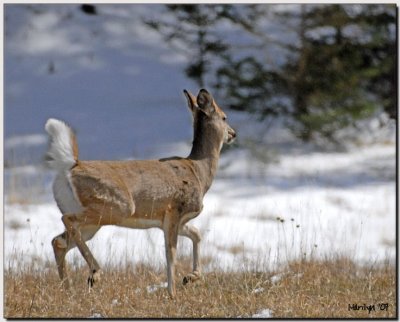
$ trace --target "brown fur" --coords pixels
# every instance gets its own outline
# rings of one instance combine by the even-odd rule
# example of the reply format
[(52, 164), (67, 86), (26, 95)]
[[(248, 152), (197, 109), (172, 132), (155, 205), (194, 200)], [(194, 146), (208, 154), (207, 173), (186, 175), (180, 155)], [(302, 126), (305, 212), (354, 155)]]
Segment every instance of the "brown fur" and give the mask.
[(72, 149), (75, 162), (76, 161), (78, 161), (78, 147), (75, 134), (72, 132), (71, 131), (71, 135)]

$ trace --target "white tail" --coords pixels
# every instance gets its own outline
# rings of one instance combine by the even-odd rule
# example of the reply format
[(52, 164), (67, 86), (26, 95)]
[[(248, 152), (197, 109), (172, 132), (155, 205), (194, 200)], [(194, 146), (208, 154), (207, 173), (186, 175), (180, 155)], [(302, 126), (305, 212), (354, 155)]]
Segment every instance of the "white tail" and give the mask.
[(55, 119), (49, 119), (45, 125), (45, 129), (48, 133), (50, 137), (50, 144), (48, 152), (46, 156), (46, 160), (50, 167), (59, 171), (68, 170), (76, 164), (78, 156), (76, 142), (74, 133), (70, 127), (63, 122), (59, 120)]
[(187, 158), (174, 157), (156, 160), (110, 161), (78, 161), (78, 149), (73, 131), (63, 122), (51, 118), (45, 125), (51, 139), (48, 159), (51, 166), (59, 171), (53, 186), (54, 196), (63, 215), (62, 220), (66, 228), (65, 232), (55, 237), (52, 242), (60, 278), (68, 285), (65, 260), (66, 253), (76, 246), (90, 267), (90, 274), (88, 281), (91, 287), (99, 276), (100, 267), (86, 244), (103, 225), (111, 225), (143, 229), (156, 227), (163, 230), (165, 241), (168, 281), (168, 291), (173, 298), (175, 294), (175, 271), (174, 266), (178, 235), (191, 239), (193, 244), (193, 272), (184, 277), (183, 284), (194, 281), (200, 277), (199, 244), (201, 237), (199, 231), (187, 222), (199, 215), (203, 206), (203, 197), (210, 187), (216, 171), (222, 143), (231, 143), (236, 135), (235, 131), (228, 125), (225, 114), (206, 90), (201, 89), (197, 97), (184, 90), (192, 116), (193, 114), (194, 136), (192, 151)]

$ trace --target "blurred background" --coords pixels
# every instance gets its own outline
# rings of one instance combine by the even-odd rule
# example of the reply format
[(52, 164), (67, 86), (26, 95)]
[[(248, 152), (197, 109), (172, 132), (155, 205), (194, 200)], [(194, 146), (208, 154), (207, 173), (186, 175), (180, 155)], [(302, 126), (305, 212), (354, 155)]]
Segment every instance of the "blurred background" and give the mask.
[[(283, 259), (278, 250), (284, 248), (286, 257), (335, 251), (349, 253), (363, 260), (395, 258), (395, 213), (397, 97), (397, 7), (393, 4), (233, 4), (114, 4), (5, 4), (4, 9), (5, 24), (4, 61), (4, 138), (5, 228), (12, 244), (6, 238), (6, 257), (24, 248), (27, 252), (51, 254), (50, 239), (63, 229), (51, 192), (51, 182), (55, 174), (45, 168), (43, 161), (47, 145), (44, 125), (49, 116), (62, 119), (72, 126), (77, 133), (81, 159), (140, 159), (189, 154), (192, 137), (191, 116), (187, 110), (182, 90), (187, 89), (196, 94), (201, 87), (207, 88), (228, 115), (230, 124), (238, 131), (238, 139), (234, 146), (224, 149), (217, 178), (205, 201), (204, 219), (196, 219), (205, 236), (205, 247), (218, 263), (233, 263), (238, 253), (250, 261), (259, 250), (277, 262)], [(116, 230), (106, 230), (115, 239)], [(154, 244), (163, 244), (156, 235)], [(49, 232), (42, 230), (44, 221)], [(281, 230), (286, 223), (291, 229)], [(293, 243), (302, 247), (287, 247)]]

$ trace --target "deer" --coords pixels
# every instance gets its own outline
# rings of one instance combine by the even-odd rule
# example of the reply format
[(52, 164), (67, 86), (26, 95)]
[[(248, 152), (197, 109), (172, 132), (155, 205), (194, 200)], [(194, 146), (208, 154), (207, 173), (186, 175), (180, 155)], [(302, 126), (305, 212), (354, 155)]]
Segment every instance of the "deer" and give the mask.
[(47, 165), (57, 171), (52, 187), (55, 201), (62, 215), (61, 219), (65, 227), (65, 231), (53, 238), (51, 242), (61, 283), (68, 289), (70, 282), (66, 269), (66, 254), (76, 246), (89, 267), (88, 285), (90, 290), (96, 282), (100, 280), (101, 272), (100, 267), (86, 243), (95, 235), (102, 226), (109, 225), (137, 229), (160, 228), (164, 234), (167, 269), (168, 292), (171, 299), (176, 297), (175, 265), (178, 236), (188, 237), (192, 242), (193, 262), (192, 271), (183, 278), (183, 285), (201, 278), (201, 272), (199, 255), (200, 231), (188, 222), (199, 215), (203, 208), (203, 198), (210, 187), (216, 174), (221, 150), (224, 143), (230, 144), (236, 139), (236, 133), (227, 122), (227, 116), (217, 104), (211, 94), (206, 89), (201, 89), (196, 97), (187, 90), (183, 91), (193, 118), (193, 139), (191, 151), (188, 157), (169, 157), (156, 160), (86, 161), (78, 159), (78, 146), (75, 133), (70, 126), (60, 120), (52, 118), (48, 119), (45, 125), (45, 129), (49, 135), (49, 146), (46, 156)]

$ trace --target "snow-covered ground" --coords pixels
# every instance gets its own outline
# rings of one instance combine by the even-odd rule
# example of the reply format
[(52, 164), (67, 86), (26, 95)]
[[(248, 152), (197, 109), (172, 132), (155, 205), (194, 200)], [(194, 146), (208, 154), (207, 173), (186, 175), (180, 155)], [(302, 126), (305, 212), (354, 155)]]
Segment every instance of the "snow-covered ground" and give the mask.
[[(207, 260), (206, 269), (220, 268), (237, 270), (252, 267), (259, 269), (268, 269), (294, 258), (317, 256), (347, 255), (358, 261), (377, 261), (395, 258), (395, 149), (393, 144), (360, 147), (349, 153), (323, 153), (317, 152), (300, 155), (281, 155), (279, 162), (268, 166), (249, 160), (247, 153), (239, 150), (230, 151), (222, 157), (220, 173), (204, 200), (204, 209), (201, 215), (191, 222), (202, 231), (201, 253)], [(53, 201), (47, 203), (33, 204), (5, 204), (5, 264), (13, 266), (18, 264), (21, 259), (53, 259), (51, 239), (63, 230), (60, 213)], [(103, 227), (89, 243), (91, 248), (101, 264), (123, 265), (129, 263), (145, 262), (157, 266), (165, 264), (163, 233), (156, 228), (145, 231), (114, 227)], [(182, 238), (179, 243), (179, 254), (190, 255), (190, 242)], [(69, 256), (80, 262), (77, 250), (72, 250)]]
[[(110, 5), (99, 6), (100, 16), (91, 17), (81, 14), (78, 5), (44, 5), (40, 11), (36, 7), (7, 4), (6, 8), (5, 45), (5, 143), (4, 265), (16, 267), (31, 260), (41, 268), (45, 259), (53, 260), (50, 239), (63, 231), (60, 213), (51, 197), (51, 180), (54, 174), (42, 167), (42, 160), (47, 140), (43, 127), (49, 116), (64, 119), (77, 131), (81, 159), (117, 159), (163, 157), (174, 155), (186, 156), (190, 150), (191, 134), (191, 120), (181, 91), (185, 88), (197, 92), (197, 88), (182, 73), (184, 59), (166, 47), (154, 33), (149, 33), (139, 21), (142, 16), (150, 13), (156, 15), (161, 6), (136, 5), (132, 6)], [(251, 137), (262, 143), (258, 152), (267, 153), (275, 162), (265, 165), (244, 148), (232, 149), (223, 154), (217, 178), (205, 198), (203, 213), (191, 222), (202, 231), (201, 252), (207, 269), (221, 268), (235, 270), (250, 267), (267, 269), (293, 258), (316, 256), (348, 255), (358, 261), (372, 261), (395, 258), (396, 191), (394, 128), (387, 126), (386, 139), (374, 140), (378, 128), (366, 129), (367, 139), (345, 152), (324, 153), (290, 138), (286, 129), (278, 124), (271, 132), (265, 132), (265, 125), (247, 115), (226, 111), (231, 125), (237, 130), (239, 142)], [(162, 231), (154, 229), (143, 231), (104, 226), (88, 244), (102, 265), (146, 262), (157, 266), (165, 264)], [(191, 246), (183, 237), (179, 242), (179, 254), (190, 255)], [(70, 262), (84, 263), (74, 249), (67, 257)]]

